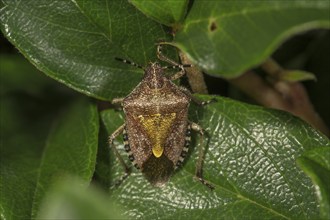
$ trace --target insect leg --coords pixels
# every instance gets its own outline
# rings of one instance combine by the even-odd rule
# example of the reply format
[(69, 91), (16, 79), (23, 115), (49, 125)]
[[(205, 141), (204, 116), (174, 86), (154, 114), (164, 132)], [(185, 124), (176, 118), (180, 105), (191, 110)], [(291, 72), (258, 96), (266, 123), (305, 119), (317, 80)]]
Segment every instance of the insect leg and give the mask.
[(124, 98), (114, 98), (111, 102), (111, 104), (113, 104), (116, 110), (121, 110), (122, 109), (122, 105)]
[(125, 174), (117, 181), (115, 185), (118, 185), (125, 179), (130, 175), (131, 171), (129, 167), (128, 167), (119, 153), (115, 146), (113, 147), (110, 146), (114, 145), (113, 143), (114, 139), (120, 135), (121, 134), (122, 134), (125, 128), (125, 124), (123, 124), (110, 135), (108, 140), (109, 144), (110, 147), (112, 148), (115, 154), (119, 161), (119, 162), (124, 169), (125, 170)]
[(198, 160), (196, 166), (195, 178), (208, 187), (208, 188), (213, 189), (214, 189), (214, 186), (205, 180), (204, 180), (202, 171), (203, 161), (205, 154), (205, 149), (203, 143), (204, 132), (202, 128), (197, 124), (193, 122), (189, 122), (191, 126), (191, 129), (197, 132), (201, 135), (201, 141), (199, 145), (198, 158)]
[(202, 101), (194, 97), (188, 89), (184, 87), (180, 87), (178, 88), (188, 96), (190, 97), (193, 102), (200, 106), (204, 106), (216, 101), (216, 99), (214, 98), (211, 99), (206, 101)]
[(158, 59), (162, 60), (163, 61), (167, 62), (173, 65), (174, 66), (178, 66), (176, 67), (183, 66), (181, 65), (167, 57), (162, 54), (162, 46), (163, 45), (159, 44), (157, 46), (157, 55)]
[(176, 73), (169, 78), (171, 81), (175, 80), (181, 77), (186, 73), (184, 68), (186, 67), (190, 67), (193, 65), (187, 64), (180, 64), (163, 55), (162, 52), (162, 46), (163, 45), (159, 44), (157, 46), (157, 57), (161, 60), (169, 63), (173, 65), (174, 66), (166, 66), (162, 68), (165, 69), (175, 69), (179, 68), (180, 70), (180, 71)]
[(175, 169), (177, 169), (181, 166), (182, 166), (183, 163), (185, 158), (186, 157), (189, 150), (189, 148), (191, 140), (191, 123), (188, 123), (186, 132), (185, 137), (185, 143), (181, 153), (179, 159), (176, 164)]
[(173, 81), (180, 78), (186, 74), (186, 72), (184, 68), (187, 67), (192, 67), (192, 65), (188, 64), (182, 64), (184, 65), (174, 66), (165, 66), (161, 68), (166, 69), (175, 69), (179, 68), (181, 70), (168, 78), (172, 81)]
[(124, 99), (125, 98), (114, 98), (111, 102), (111, 104), (116, 105), (122, 105), (122, 103)]
[(169, 79), (172, 81), (173, 81), (180, 78), (186, 74), (186, 72), (184, 68), (182, 66), (182, 69), (178, 72), (171, 76), (170, 77)]

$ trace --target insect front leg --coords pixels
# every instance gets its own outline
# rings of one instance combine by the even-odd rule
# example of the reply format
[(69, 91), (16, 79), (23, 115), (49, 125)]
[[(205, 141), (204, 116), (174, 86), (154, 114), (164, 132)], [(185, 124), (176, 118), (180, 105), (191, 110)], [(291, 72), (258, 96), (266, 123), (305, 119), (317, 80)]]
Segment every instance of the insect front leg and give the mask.
[(119, 161), (119, 162), (124, 169), (125, 173), (115, 184), (116, 186), (121, 184), (121, 182), (127, 178), (130, 174), (131, 172), (130, 167), (127, 166), (127, 165), (121, 156), (116, 148), (116, 146), (114, 146), (113, 142), (115, 139), (116, 138), (123, 133), (125, 128), (125, 124), (123, 124), (110, 135), (108, 140), (109, 144), (109, 147), (112, 148), (116, 156)]
[(121, 105), (124, 99), (125, 98), (114, 98), (111, 103), (115, 105)]
[(213, 190), (215, 187), (203, 178), (202, 167), (205, 154), (205, 148), (203, 144), (204, 132), (202, 128), (197, 124), (193, 122), (189, 122), (192, 130), (196, 131), (197, 132), (201, 135), (201, 141), (199, 145), (198, 155), (198, 159), (196, 165), (195, 178), (201, 182), (204, 185)]
[(171, 66), (167, 66), (162, 68), (165, 69), (179, 69), (181, 70), (168, 78), (172, 81), (180, 78), (186, 74), (185, 69), (183, 68), (187, 67), (191, 67), (193, 65), (187, 64), (180, 64), (167, 57), (162, 54), (162, 46), (163, 45), (159, 44), (157, 46), (157, 57), (161, 60), (169, 63), (173, 65)]
[(112, 103), (114, 105), (116, 110), (122, 110), (122, 105), (124, 98), (115, 98), (111, 101), (111, 105)]
[(182, 66), (182, 70), (180, 67), (181, 70), (168, 78), (172, 81), (173, 81), (180, 78), (186, 74), (186, 73), (183, 67)]
[(181, 65), (171, 59), (167, 57), (162, 54), (162, 46), (163, 45), (159, 44), (157, 46), (157, 55), (158, 59), (159, 59), (168, 63), (172, 64), (174, 66), (179, 66)]

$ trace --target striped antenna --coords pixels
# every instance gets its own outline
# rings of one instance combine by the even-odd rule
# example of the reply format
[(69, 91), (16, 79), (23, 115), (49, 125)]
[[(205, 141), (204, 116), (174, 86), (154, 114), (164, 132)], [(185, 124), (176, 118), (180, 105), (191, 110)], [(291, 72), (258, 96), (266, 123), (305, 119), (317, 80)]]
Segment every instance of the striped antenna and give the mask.
[(141, 69), (145, 69), (140, 65), (135, 63), (128, 60), (116, 57), (115, 58), (115, 59), (122, 62), (136, 67)]
[(192, 66), (191, 64), (182, 64), (184, 65), (179, 65), (167, 66), (161, 67), (164, 69), (180, 69), (189, 67), (193, 67)]

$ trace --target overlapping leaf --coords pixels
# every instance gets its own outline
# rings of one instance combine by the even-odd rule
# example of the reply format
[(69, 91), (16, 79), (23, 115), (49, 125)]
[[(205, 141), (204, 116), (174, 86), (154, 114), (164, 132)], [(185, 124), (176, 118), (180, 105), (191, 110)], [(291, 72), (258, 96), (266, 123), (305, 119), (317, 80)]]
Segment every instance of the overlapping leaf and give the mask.
[(126, 219), (122, 214), (122, 210), (111, 202), (106, 195), (95, 187), (94, 186), (90, 187), (86, 190), (85, 186), (86, 182), (76, 178), (69, 177), (57, 182), (56, 182), (54, 187), (50, 191), (43, 203), (37, 218), (40, 219), (118, 219)]
[(315, 190), (320, 204), (320, 214), (323, 219), (330, 219), (330, 147), (320, 147), (319, 148), (313, 149), (304, 153), (303, 157), (298, 158), (298, 163), (301, 168), (305, 171), (312, 180), (315, 185)]
[(186, 12), (188, 4), (188, 0), (164, 0), (160, 1), (136, 0), (131, 0), (130, 2), (145, 14), (150, 17), (154, 19), (160, 23), (169, 26), (174, 27), (178, 25), (182, 22)]
[(109, 0), (101, 1), (77, 0), (73, 1), (53, 0), (35, 0), (31, 1), (3, 0), (4, 6), (1, 10), (0, 18), (2, 31), (11, 42), (33, 63), (41, 70), (51, 77), (85, 94), (101, 99), (110, 100), (115, 97), (126, 95), (141, 78), (141, 70), (137, 69), (116, 61), (115, 56), (131, 60), (142, 65), (154, 60), (156, 55), (155, 50), (155, 45), (160, 39), (169, 40), (168, 36), (161, 25), (149, 19), (125, 1), (113, 1)]
[[(50, 76), (81, 92), (100, 99), (109, 100), (115, 97), (126, 95), (141, 78), (141, 71), (124, 65), (115, 61), (113, 57), (120, 57), (129, 59), (143, 65), (155, 60), (155, 43), (161, 40), (170, 41), (170, 31), (144, 15), (127, 2), (106, 0), (102, 1), (76, 0), (71, 1), (49, 0), (24, 1), (12, 0), (4, 0), (0, 18), (2, 31), (23, 54), (40, 69)], [(329, 3), (325, 1), (268, 1), (262, 2), (245, 1), (205, 1), (199, 0), (194, 2), (186, 20), (180, 26), (181, 30), (177, 33), (174, 44), (188, 54), (192, 61), (211, 74), (219, 74), (225, 77), (233, 77), (258, 64), (268, 57), (283, 40), (295, 33), (317, 27), (329, 27)], [(170, 1), (163, 2), (167, 7), (157, 7), (147, 1), (132, 1), (145, 13), (149, 16), (161, 16), (157, 20), (163, 23), (182, 20), (182, 16), (187, 9), (186, 1), (179, 1), (174, 4)]]
[(271, 55), (274, 50), (286, 39), (296, 33), (319, 27), (329, 28), (330, 6), (328, 1), (305, 1), (301, 0), (289, 1), (276, 1), (272, 0), (268, 1), (214, 1), (196, 0), (184, 23), (182, 30), (177, 33), (174, 43), (190, 57), (192, 61), (204, 69), (207, 73), (219, 75), (230, 78), (240, 75), (246, 70), (259, 64), (264, 60)]

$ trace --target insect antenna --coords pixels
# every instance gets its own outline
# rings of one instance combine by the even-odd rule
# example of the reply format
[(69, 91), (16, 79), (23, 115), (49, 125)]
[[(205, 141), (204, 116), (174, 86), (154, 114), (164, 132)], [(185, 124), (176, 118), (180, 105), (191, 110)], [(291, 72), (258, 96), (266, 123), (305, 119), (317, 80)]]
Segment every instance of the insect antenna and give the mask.
[(122, 62), (136, 67), (141, 69), (145, 69), (140, 65), (128, 60), (116, 57), (114, 58), (118, 61), (121, 61)]
[(191, 64), (184, 64), (180, 65), (167, 66), (161, 67), (164, 69), (180, 69), (189, 67), (193, 67), (192, 66)]

